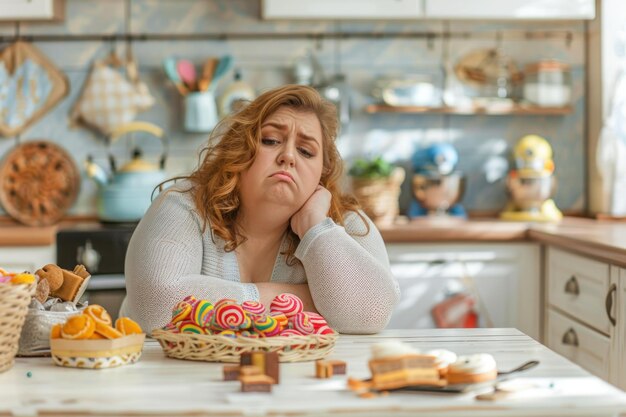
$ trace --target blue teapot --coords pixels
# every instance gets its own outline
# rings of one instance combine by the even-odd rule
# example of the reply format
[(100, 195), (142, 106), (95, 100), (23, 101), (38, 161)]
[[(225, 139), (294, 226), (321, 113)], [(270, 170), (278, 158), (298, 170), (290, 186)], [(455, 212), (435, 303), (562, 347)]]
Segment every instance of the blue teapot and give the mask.
[[(87, 175), (94, 180), (98, 185), (97, 209), (100, 220), (108, 222), (135, 222), (141, 219), (150, 205), (155, 188), (167, 178), (164, 169), (167, 152), (167, 146), (164, 136), (163, 129), (151, 123), (135, 121), (121, 126), (114, 130), (108, 137), (109, 149), (109, 158), (111, 174), (109, 177), (103, 168), (93, 162), (93, 158), (89, 155), (86, 162)], [(132, 159), (123, 166), (117, 170), (115, 158), (111, 152), (111, 147), (120, 137), (133, 132), (144, 132), (156, 137), (162, 141), (163, 151), (158, 165), (142, 159), (141, 150), (135, 147), (132, 155)]]

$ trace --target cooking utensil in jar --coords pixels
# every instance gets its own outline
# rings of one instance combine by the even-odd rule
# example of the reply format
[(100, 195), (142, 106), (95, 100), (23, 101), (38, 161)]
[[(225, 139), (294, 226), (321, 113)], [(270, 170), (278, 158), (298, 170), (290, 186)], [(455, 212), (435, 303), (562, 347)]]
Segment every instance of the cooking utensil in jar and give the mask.
[(169, 80), (173, 82), (175, 86), (181, 95), (187, 94), (187, 89), (184, 85), (178, 73), (177, 68), (177, 64), (175, 59), (170, 57), (163, 60), (163, 65), (164, 71)]
[(197, 89), (197, 82), (196, 78), (197, 76), (195, 66), (190, 61), (186, 60), (179, 60), (176, 65), (176, 68), (181, 80), (185, 83), (189, 90), (193, 91)]
[(202, 75), (198, 82), (198, 87), (199, 91), (206, 91), (211, 84), (218, 62), (217, 58), (212, 57), (205, 60), (203, 66)]

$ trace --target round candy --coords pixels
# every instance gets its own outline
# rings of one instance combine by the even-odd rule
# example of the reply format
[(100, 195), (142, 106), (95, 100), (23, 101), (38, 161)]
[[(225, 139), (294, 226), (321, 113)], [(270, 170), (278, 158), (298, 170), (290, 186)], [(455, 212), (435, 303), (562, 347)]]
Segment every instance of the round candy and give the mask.
[(213, 325), (218, 328), (224, 330), (230, 329), (235, 330), (239, 329), (246, 321), (246, 315), (242, 307), (236, 304), (221, 304), (215, 311), (212, 322)]
[(311, 312), (303, 312), (308, 316), (310, 323), (315, 327), (313, 328), (317, 329), (325, 325), (327, 325), (327, 322), (323, 316), (317, 313)]
[(252, 319), (250, 315), (244, 311), (244, 321), (239, 327), (240, 330), (244, 330), (249, 329), (252, 327)]
[(243, 330), (240, 334), (241, 337), (255, 338), (259, 338), (261, 335), (257, 332), (253, 330)]
[(197, 301), (198, 301), (196, 297), (192, 295), (188, 295), (181, 301), (184, 301), (193, 306)]
[(320, 327), (315, 330), (315, 334), (319, 334), (323, 335), (327, 334), (331, 334), (335, 333), (334, 330), (327, 325)]
[(217, 310), (218, 308), (219, 307), (226, 304), (237, 304), (237, 301), (233, 299), (232, 299), (224, 298), (226, 299), (221, 299), (214, 304), (214, 309)]
[(224, 330), (220, 332), (219, 331), (218, 335), (223, 336), (234, 338), (238, 337), (237, 336), (237, 332), (233, 330)]
[(191, 320), (198, 325), (202, 327), (207, 327), (210, 323), (212, 315), (214, 312), (214, 307), (209, 301), (205, 300), (197, 300), (193, 306), (190, 315)]
[(279, 334), (281, 330), (280, 326), (275, 318), (270, 315), (266, 315), (258, 318), (253, 322), (253, 327), (261, 334), (266, 337), (270, 337)]
[(203, 328), (192, 321), (185, 321), (180, 323), (179, 330), (180, 332), (187, 333), (203, 334), (205, 333)]
[(264, 305), (261, 303), (257, 301), (244, 301), (241, 305), (242, 307), (245, 311), (254, 315), (263, 315), (266, 313), (266, 309)]
[(178, 327), (175, 323), (169, 322), (171, 323), (167, 323), (162, 329), (166, 331), (169, 331), (175, 333), (179, 333), (179, 331)]
[(190, 315), (192, 308), (190, 304), (185, 301), (180, 301), (174, 308), (172, 312), (172, 316), (171, 323), (177, 323), (187, 319)]
[(294, 329), (304, 334), (310, 334), (314, 333), (315, 329), (313, 325), (309, 320), (308, 314), (301, 312), (291, 317), (290, 321), (292, 324)]
[(287, 317), (284, 313), (271, 313), (271, 316), (278, 321), (281, 330), (288, 328), (289, 320)]
[(270, 312), (281, 312), (285, 314), (288, 318), (294, 316), (294, 315), (303, 311), (303, 304), (301, 300), (296, 296), (292, 294), (288, 293), (282, 293), (274, 298), (271, 303), (270, 308)]
[(281, 332), (280, 331), (280, 336), (302, 336), (303, 334), (297, 330), (295, 329), (286, 329)]

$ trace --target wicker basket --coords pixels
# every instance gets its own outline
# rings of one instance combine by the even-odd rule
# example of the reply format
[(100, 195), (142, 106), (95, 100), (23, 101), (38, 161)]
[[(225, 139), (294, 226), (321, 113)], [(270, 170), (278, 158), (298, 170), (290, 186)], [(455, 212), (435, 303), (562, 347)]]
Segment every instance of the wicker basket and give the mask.
[(188, 333), (175, 333), (160, 329), (152, 331), (152, 337), (159, 341), (165, 353), (169, 357), (180, 359), (214, 362), (224, 362), (239, 363), (241, 353), (262, 350), (267, 351), (279, 351), (279, 362), (295, 362), (310, 361), (324, 358), (331, 352), (335, 344), (338, 334), (294, 336), (284, 337), (253, 338), (241, 337), (234, 338), (226, 336), (212, 335), (203, 335)]
[(400, 187), (405, 177), (405, 173), (402, 168), (396, 167), (389, 178), (367, 179), (352, 177), (352, 189), (355, 196), (358, 200), (363, 210), (372, 221), (379, 226), (392, 224), (399, 213), (399, 203)]
[(21, 330), (27, 314), (32, 295), (35, 293), (36, 285), (18, 285), (4, 284), (0, 286), (0, 372), (4, 372), (13, 366), (15, 356), (18, 349)]

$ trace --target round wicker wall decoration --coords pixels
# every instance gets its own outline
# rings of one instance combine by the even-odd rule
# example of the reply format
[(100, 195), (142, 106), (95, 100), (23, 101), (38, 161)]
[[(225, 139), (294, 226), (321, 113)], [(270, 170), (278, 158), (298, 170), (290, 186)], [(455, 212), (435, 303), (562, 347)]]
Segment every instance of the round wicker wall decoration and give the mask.
[(60, 220), (76, 199), (80, 186), (80, 173), (72, 158), (63, 148), (51, 142), (41, 140), (23, 143), (8, 152), (0, 165), (0, 203), (9, 215), (21, 223), (31, 226), (43, 226), (53, 224)]

